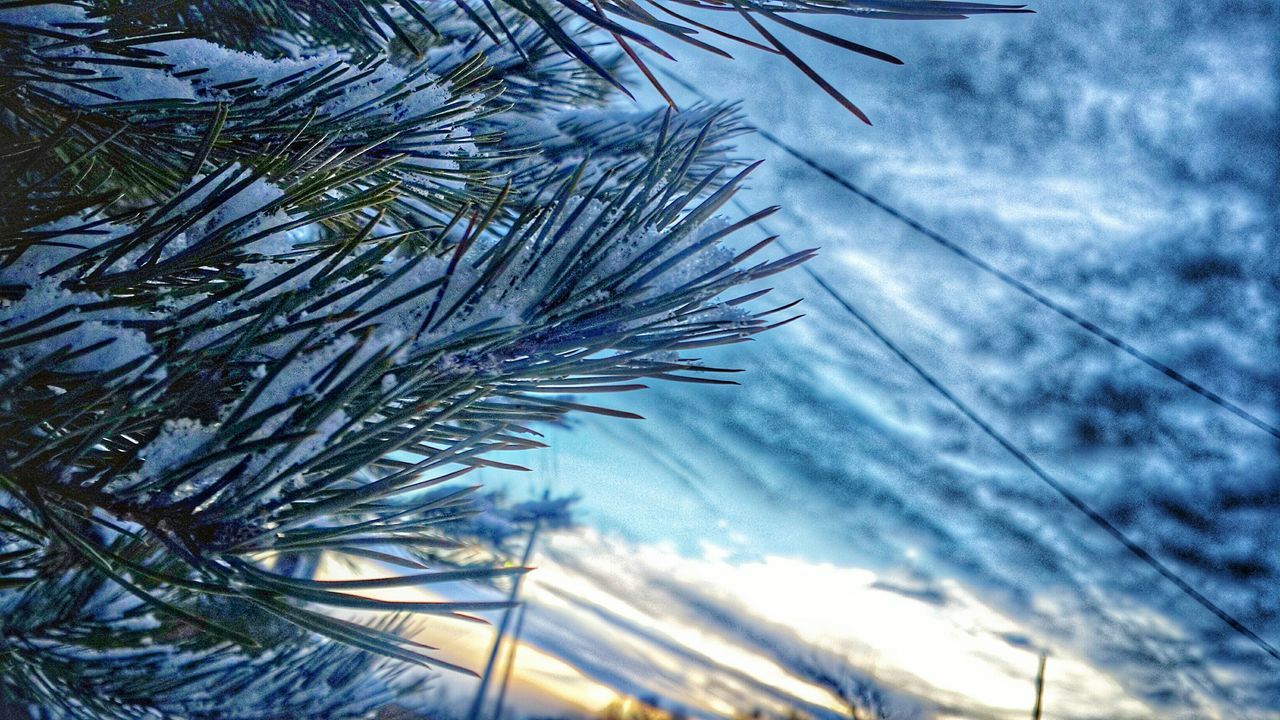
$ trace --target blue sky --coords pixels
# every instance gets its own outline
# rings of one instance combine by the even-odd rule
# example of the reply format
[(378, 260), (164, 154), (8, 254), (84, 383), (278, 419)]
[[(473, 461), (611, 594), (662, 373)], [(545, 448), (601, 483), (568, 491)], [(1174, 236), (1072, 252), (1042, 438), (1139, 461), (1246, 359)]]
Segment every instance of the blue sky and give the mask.
[[(707, 354), (710, 363), (746, 368), (734, 389), (672, 384), (614, 398), (611, 405), (641, 413), (647, 421), (588, 420), (554, 432), (532, 476), (486, 475), (488, 484), (581, 493), (584, 530), (549, 543), (532, 582), (529, 658), (559, 658), (564, 667), (529, 660), (528, 683), (575, 688), (586, 710), (618, 688), (712, 715), (729, 707), (790, 704), (835, 714), (841, 689), (876, 687), (904, 717), (1027, 717), (1037, 651), (1050, 652), (1046, 718), (1280, 718), (1278, 666), (1136, 560), (986, 439), (797, 272), (776, 282), (776, 298), (804, 298), (805, 318), (751, 343)], [(780, 59), (742, 51), (734, 63), (682, 51), (674, 70), (721, 100), (742, 99), (747, 118), (804, 148), (837, 171), (1274, 424), (1280, 407), (1280, 139), (1276, 2), (1125, 2), (1084, 1), (1035, 5), (1038, 14), (925, 24), (830, 19), (820, 25), (904, 58), (905, 68), (880, 64), (789, 35), (786, 40), (867, 111), (875, 127), (860, 124)], [(822, 247), (812, 266), (981, 414), (1162, 560), (1273, 643), (1280, 642), (1280, 453), (1275, 440), (1092, 338), (913, 233), (756, 138), (743, 138), (739, 154), (767, 160), (741, 198), (752, 209), (780, 203), (785, 209), (767, 223), (793, 247)], [(525, 693), (518, 700), (537, 712), (575, 703)]]

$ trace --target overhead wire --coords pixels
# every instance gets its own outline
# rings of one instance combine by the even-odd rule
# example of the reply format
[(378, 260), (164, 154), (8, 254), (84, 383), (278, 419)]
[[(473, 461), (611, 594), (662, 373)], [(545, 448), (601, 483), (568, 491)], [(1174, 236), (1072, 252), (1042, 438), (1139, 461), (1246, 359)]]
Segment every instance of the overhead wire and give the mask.
[[(1237, 403), (1141, 350), (1125, 339), (1056, 301), (1017, 277), (978, 256), (955, 241), (928, 227), (896, 207), (850, 181), (827, 166), (763, 128), (745, 123), (754, 132), (795, 159), (914, 231), (991, 275), (1024, 295), (1122, 352), (1138, 360), (1194, 393), (1280, 440), (1280, 428), (1260, 418)], [(660, 68), (661, 72), (679, 85), (705, 102), (712, 102), (704, 93), (672, 72)]]
[[(1156, 557), (1044, 468), (985, 419), (901, 348), (809, 265), (800, 267), (816, 284), (874, 337), (944, 399), (1038, 478), (1135, 556), (1240, 635), (1250, 641), (1274, 660), (1280, 663), (1280, 649), (1205, 595)], [(1053, 300), (1023, 281), (988, 262), (869, 192), (864, 190), (821, 163), (764, 129), (749, 123), (743, 124), (802, 163), (929, 239), (983, 270), (1123, 352), (1139, 360), (1192, 391), (1280, 440), (1280, 429), (1257, 417), (1238, 405), (1142, 351), (1123, 339)], [(707, 103), (712, 101), (697, 88), (672, 72), (661, 68), (664, 75)], [(786, 244), (778, 238), (779, 248), (789, 253)], [(764, 224), (759, 225), (766, 235), (773, 235)], [(740, 201), (734, 202), (746, 213)]]
[[(1173, 569), (1155, 556), (1043, 467), (990, 423), (918, 362), (807, 263), (800, 268), (849, 315), (945, 400), (1035, 476), (1140, 560), (1237, 633), (1251, 642), (1274, 660), (1280, 663), (1280, 649), (1201, 592)], [(830, 169), (760, 127), (743, 124), (808, 166), (920, 233), (988, 272), (1115, 347), (1135, 357), (1191, 390), (1278, 438), (1280, 430), (1134, 347), (1122, 339), (1052, 300), (1030, 286), (987, 262), (840, 176)], [(662, 69), (662, 73), (705, 102), (712, 102), (704, 93), (672, 72)], [(761, 222), (760, 227), (786, 253), (792, 250)], [(746, 208), (735, 198), (734, 203), (746, 213)]]
[[(849, 300), (807, 263), (799, 266), (824, 292), (895, 356), (959, 412), (1040, 480), (1066, 500), (1069, 504), (1112, 537), (1131, 553), (1236, 632), (1247, 639), (1276, 661), (1280, 663), (1280, 650), (1243, 622), (1209, 598), (1162, 561), (1155, 556), (1043, 467), (978, 413), (888, 336)], [(779, 237), (773, 241), (787, 254), (792, 252)], [(768, 236), (775, 236), (762, 222), (759, 228)], [(745, 212), (745, 208), (736, 197), (733, 201)]]

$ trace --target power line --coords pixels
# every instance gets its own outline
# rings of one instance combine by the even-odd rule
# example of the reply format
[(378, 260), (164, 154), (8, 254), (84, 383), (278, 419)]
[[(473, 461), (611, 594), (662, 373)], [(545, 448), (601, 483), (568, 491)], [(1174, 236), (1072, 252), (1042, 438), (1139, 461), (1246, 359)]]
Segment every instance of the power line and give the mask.
[[(1123, 531), (1042, 467), (1032, 458), (989, 423), (886, 335), (847, 299), (806, 263), (800, 267), (816, 284), (901, 361), (909, 367), (928, 385), (1043, 482), (1060, 495), (1077, 510), (1123, 545), (1126, 549), (1238, 633), (1252, 642), (1275, 660), (1280, 662), (1280, 650), (1206, 596), (1131, 538)], [(791, 251), (780, 239), (775, 241), (782, 250), (790, 255)], [(767, 235), (773, 235), (761, 222), (760, 227)]]
[[(851, 182), (831, 169), (762, 128), (748, 124), (759, 135), (797, 160), (925, 237), (986, 272), (1048, 309), (1065, 318), (1096, 337), (1154, 369), (1188, 389), (1276, 438), (1280, 440), (1280, 429), (1251, 413), (1239, 405), (1141, 350), (1122, 338), (1045, 295), (1025, 282), (979, 257), (947, 237), (929, 228), (905, 213)], [(669, 71), (660, 69), (665, 75), (704, 101), (711, 102), (709, 98), (695, 87)]]
[[(1280, 650), (1206, 596), (1131, 538), (1118, 527), (1043, 468), (1032, 458), (985, 420), (894, 342), (810, 266), (806, 264), (800, 267), (825, 292), (872, 335), (962, 414), (1042, 481), (1134, 555), (1240, 635), (1249, 640), (1274, 660), (1280, 661)], [(1280, 430), (1257, 418), (1241, 408), (1138, 350), (1123, 340), (1051, 300), (1021, 281), (975, 256), (963, 248), (859, 188), (761, 128), (752, 127), (766, 139), (830, 179), (931, 239), (987, 271), (1051, 309), (1192, 390), (1280, 439)], [(681, 78), (664, 69), (663, 73), (690, 92), (708, 102), (709, 98)], [(774, 241), (786, 252), (791, 252), (780, 239)], [(767, 235), (774, 235), (763, 225), (759, 225)]]

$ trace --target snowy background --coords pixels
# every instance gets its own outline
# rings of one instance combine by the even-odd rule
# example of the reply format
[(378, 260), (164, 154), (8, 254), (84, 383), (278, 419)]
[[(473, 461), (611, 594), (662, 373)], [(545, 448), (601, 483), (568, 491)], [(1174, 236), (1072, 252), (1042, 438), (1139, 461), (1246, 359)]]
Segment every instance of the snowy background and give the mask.
[[(1130, 555), (955, 412), (798, 271), (777, 282), (776, 298), (805, 297), (805, 318), (748, 344), (707, 354), (710, 364), (747, 368), (737, 389), (672, 383), (611, 400), (648, 421), (590, 420), (552, 434), (532, 476), (490, 473), (484, 481), (520, 492), (581, 491), (583, 531), (550, 541), (536, 563), (515, 704), (528, 713), (596, 709), (621, 690), (706, 714), (785, 705), (847, 718), (840, 697), (881, 692), (900, 717), (1028, 718), (1038, 653), (1047, 650), (1046, 718), (1279, 718), (1280, 666)], [(907, 60), (896, 68), (785, 34), (786, 41), (868, 112), (876, 126), (862, 126), (779, 58), (736, 49), (736, 64), (685, 51), (672, 69), (720, 99), (743, 99), (747, 118), (813, 153), (841, 174), (1274, 424), (1280, 422), (1280, 87), (1280, 4), (1262, 0), (1172, 0), (1151, 2), (1036, 2), (1037, 15), (914, 23), (831, 20), (820, 25)], [(766, 224), (793, 248), (821, 246), (813, 266), (914, 357), (1064, 482), (1212, 598), (1276, 644), (1280, 641), (1280, 448), (1275, 439), (1203, 400), (976, 270), (757, 138), (745, 138), (740, 154), (768, 159), (742, 197), (750, 208), (784, 205)], [(468, 687), (442, 679), (441, 694), (465, 700)]]

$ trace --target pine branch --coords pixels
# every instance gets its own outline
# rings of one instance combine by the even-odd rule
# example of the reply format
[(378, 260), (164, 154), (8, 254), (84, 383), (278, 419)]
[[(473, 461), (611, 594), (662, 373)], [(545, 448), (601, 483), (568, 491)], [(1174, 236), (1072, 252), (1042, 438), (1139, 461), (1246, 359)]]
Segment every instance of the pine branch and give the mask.
[[(102, 40), (107, 23), (79, 19), (56, 23), (36, 17), (23, 23), (21, 16), (0, 28), (0, 40), (10, 67), (0, 85), (9, 136), (17, 145), (12, 172), (28, 177), (28, 204), (39, 205), (46, 194), (64, 191), (68, 180), (89, 184), (111, 172), (112, 183), (137, 205), (173, 192), (196, 174), (234, 161), (259, 165), (267, 148), (275, 173), (323, 173), (338, 157), (362, 173), (354, 181), (337, 186), (345, 193), (393, 183), (400, 188), (389, 213), (405, 222), (439, 221), (466, 204), (493, 200), (482, 165), (502, 156), (501, 151), (485, 151), (499, 140), (490, 132), (471, 133), (468, 127), (503, 108), (494, 102), (500, 86), (489, 79), (482, 55), (451, 59), (452, 64), (395, 66), (383, 58), (352, 66), (331, 49), (305, 60), (274, 60), (227, 50), (200, 39), (161, 39), (149, 34)], [(72, 168), (88, 173), (87, 177), (73, 177)]]
[[(315, 606), (354, 610), (433, 612), (455, 616), (494, 605), (389, 602), (278, 576), (259, 564), (264, 553), (304, 554), (396, 547), (424, 556), (456, 545), (438, 528), (469, 510), (457, 493), (430, 490), (477, 467), (515, 467), (489, 455), (540, 445), (520, 437), (529, 423), (554, 421), (573, 410), (627, 415), (562, 397), (583, 378), (600, 390), (634, 387), (620, 381), (699, 369), (676, 355), (680, 349), (740, 341), (766, 328), (766, 321), (713, 300), (734, 286), (767, 276), (803, 259), (741, 267), (718, 243), (736, 227), (708, 222), (747, 175), (723, 181), (705, 139), (726, 114), (710, 112), (701, 128), (662, 121), (658, 143), (639, 164), (636, 157), (601, 171), (589, 189), (580, 186), (590, 164), (544, 179), (547, 201), (523, 204), (510, 222), (500, 223), (501, 199), (473, 214), (464, 231), (460, 212), (431, 243), (453, 249), (444, 257), (410, 253), (403, 233), (380, 231), (391, 189), (341, 193), (372, 172), (338, 159), (325, 175), (285, 168), (299, 161), (282, 152), (251, 168), (232, 162), (194, 180), (167, 198), (118, 218), (86, 216), (16, 229), (3, 246), (12, 301), (0, 313), (8, 350), (17, 362), (5, 393), (14, 412), (0, 430), (10, 439), (0, 477), (54, 544), (86, 571), (104, 575), (161, 615), (236, 644), (245, 637), (197, 613), (189, 598), (228, 597), (337, 642), (432, 666), (449, 667), (364, 626), (338, 623)], [(126, 554), (72, 522), (87, 517), (98, 531), (126, 529), (137, 550)], [(413, 465), (372, 475), (364, 473), (395, 452), (419, 458)], [(302, 232), (325, 223), (355, 232)], [(426, 582), (422, 574), (385, 583)], [(701, 180), (688, 174), (711, 165)]]
[[(754, 41), (687, 15), (730, 12), (886, 60), (888, 56), (799, 24), (805, 14), (947, 18), (1015, 8), (950, 2), (647, 0), (661, 19), (633, 0), (456, 0), (451, 4), (401, 0), (0, 1), (0, 619), (0, 698), (51, 718), (195, 718), (362, 717), (417, 686), (412, 666), (462, 671), (412, 639), (411, 615), (469, 622), (504, 603), (386, 599), (374, 590), (518, 575), (527, 568), (497, 567), (474, 524), (486, 511), (464, 479), (479, 468), (521, 471), (520, 456), (544, 447), (535, 427), (581, 413), (639, 417), (586, 397), (642, 389), (649, 380), (726, 383), (687, 352), (743, 341), (787, 321), (792, 302), (764, 306), (757, 281), (809, 259), (809, 250), (767, 263), (751, 259), (771, 238), (739, 252), (737, 234), (775, 209), (726, 220), (722, 210), (756, 167), (735, 156), (732, 141), (746, 129), (733, 107), (694, 107), (683, 112), (621, 113), (605, 107), (643, 51), (666, 53), (644, 33), (658, 33), (715, 52), (696, 32), (794, 57), (768, 30)], [(384, 577), (346, 581), (312, 577), (322, 555), (383, 567)]]

